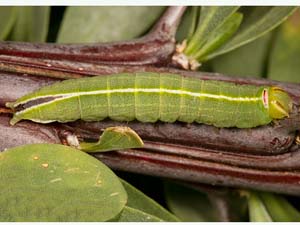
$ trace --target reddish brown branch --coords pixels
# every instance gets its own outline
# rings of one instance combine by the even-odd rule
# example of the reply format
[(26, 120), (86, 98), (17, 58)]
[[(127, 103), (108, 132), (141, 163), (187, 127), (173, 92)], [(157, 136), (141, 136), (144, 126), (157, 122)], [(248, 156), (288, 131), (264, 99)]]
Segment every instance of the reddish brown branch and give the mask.
[[(300, 117), (296, 106), (294, 112), (289, 118), (270, 125), (252, 129), (222, 129), (211, 126), (195, 124), (173, 123), (174, 124), (163, 123), (151, 124), (134, 122), (126, 123), (107, 121), (89, 123), (83, 122), (70, 123), (75, 129), (89, 131), (96, 133), (100, 133), (103, 128), (110, 126), (117, 126), (128, 125), (138, 132), (141, 137), (146, 140), (166, 143), (177, 144), (194, 147), (200, 147), (213, 150), (220, 150), (234, 152), (239, 152), (255, 154), (276, 154), (286, 152), (295, 140), (295, 130), (299, 129), (300, 125)], [(14, 101), (18, 98), (41, 87), (57, 81), (57, 79), (49, 78), (38, 78), (34, 76), (23, 76), (12, 74), (2, 74), (0, 77), (0, 105), (4, 106), (6, 102)], [(207, 77), (207, 74), (198, 73), (193, 75), (197, 75), (197, 77)], [(290, 93), (294, 94), (294, 89), (290, 89)], [(217, 76), (209, 76), (210, 79)], [(231, 78), (232, 83), (235, 78)], [(285, 85), (285, 82), (280, 85)]]
[[(147, 148), (140, 150), (131, 150), (96, 155), (112, 168), (158, 176), (196, 182), (201, 182), (213, 184), (221, 184), (226, 186), (243, 187), (293, 194), (300, 194), (299, 185), (300, 180), (299, 165), (300, 159), (299, 147), (294, 143), (289, 149), (290, 143), (285, 148), (275, 151), (266, 146), (270, 143), (272, 136), (282, 138), (287, 137), (292, 140), (295, 136), (292, 131), (299, 127), (299, 115), (296, 111), (296, 116), (282, 121), (278, 124), (248, 130), (234, 129), (220, 129), (204, 125), (186, 125), (178, 123), (174, 124), (154, 124), (132, 123), (133, 127), (145, 140)], [(94, 123), (76, 122), (68, 125), (62, 124), (40, 125), (29, 122), (22, 122), (13, 127), (8, 124), (9, 117), (2, 116), (0, 123), (2, 136), (0, 141), (2, 149), (28, 143), (64, 143), (64, 136), (70, 132), (76, 134), (80, 137), (96, 138), (104, 127), (114, 125), (129, 125), (125, 123), (119, 123), (108, 121)], [(15, 74), (0, 74), (0, 106), (8, 101), (12, 101), (19, 97), (40, 87), (58, 81), (52, 78), (29, 76), (23, 76)], [(235, 78), (231, 78), (224, 76), (210, 76), (206, 73), (190, 73), (187, 75), (209, 79), (218, 78), (235, 82)], [(279, 86), (290, 87), (289, 92), (293, 95), (295, 100), (299, 99), (299, 85), (294, 84), (278, 83)], [(240, 83), (268, 84), (273, 81), (253, 79), (236, 79)], [(260, 144), (262, 149), (265, 148), (264, 152), (255, 151), (261, 155), (250, 155), (244, 153), (254, 151)], [(284, 154), (276, 154), (272, 156), (264, 156), (260, 154), (273, 153), (290, 150)], [(215, 139), (210, 139), (211, 135), (215, 135)], [(252, 138), (251, 143), (244, 144)], [(233, 150), (237, 152), (228, 152)], [(228, 149), (231, 144), (232, 148)]]
[[(295, 195), (299, 195), (300, 191), (300, 172), (297, 170), (290, 171), (283, 169), (277, 171), (267, 170), (264, 168), (251, 168), (227, 164), (209, 161), (210, 158), (204, 159), (196, 158), (188, 154), (189, 149), (186, 147), (186, 155), (176, 153), (176, 149), (171, 154), (167, 152), (156, 152), (146, 148), (144, 149), (124, 150), (116, 152), (99, 153), (94, 155), (109, 166), (114, 169), (163, 177), (172, 178), (179, 180), (237, 187), (251, 188)], [(8, 125), (9, 117), (2, 115), (0, 118), (0, 133), (5, 135), (0, 135), (0, 150), (19, 145), (31, 143), (64, 143), (64, 135), (72, 134), (72, 130), (67, 130), (60, 124), (43, 125), (25, 121), (13, 126)], [(96, 132), (93, 136), (98, 135)], [(243, 160), (247, 160), (246, 156)]]
[(142, 150), (128, 150), (126, 151), (110, 152), (103, 154), (96, 154), (95, 156), (112, 168), (132, 172), (177, 179), (184, 177), (184, 181), (189, 181), (205, 183), (216, 185), (225, 185), (225, 186), (249, 188), (289, 194), (299, 195), (300, 191), (300, 173), (297, 171), (268, 171), (265, 169), (258, 169), (242, 168), (218, 163), (208, 162), (204, 160), (197, 160), (181, 156), (155, 153)]
[[(126, 71), (130, 71), (132, 67), (153, 65), (168, 65), (170, 61), (175, 48), (175, 36), (178, 25), (186, 7), (182, 6), (169, 7), (151, 31), (143, 37), (138, 39), (128, 41), (99, 44), (64, 44), (34, 43), (0, 42), (0, 70), (4, 71), (31, 74), (42, 76), (48, 76), (60, 78), (76, 78), (82, 75), (98, 75), (100, 70), (102, 74), (108, 74)], [(111, 68), (113, 64), (114, 68)]]
[(5, 56), (23, 57), (43, 59), (76, 61), (83, 62), (87, 62), (95, 64), (122, 65), (165, 65), (169, 63), (171, 55), (174, 51), (175, 47), (175, 34), (181, 18), (186, 8), (185, 6), (174, 6), (168, 8), (162, 17), (154, 27), (151, 32), (139, 39), (121, 42), (92, 44), (71, 44), (27, 43), (5, 42), (0, 43), (0, 54), (5, 57)]
[(254, 154), (261, 154), (265, 155), (276, 154), (286, 152), (295, 141), (295, 130), (299, 129), (300, 125), (300, 121), (299, 114), (296, 114), (295, 116), (267, 126), (249, 129), (243, 129), (233, 128), (229, 129), (223, 128), (217, 128), (212, 126), (201, 124), (187, 124), (178, 122), (174, 123), (158, 123), (154, 124), (148, 123), (131, 122), (127, 123), (117, 122), (109, 120), (98, 122), (86, 122), (80, 121), (73, 123), (69, 124), (80, 133), (83, 131), (88, 132), (97, 133), (101, 132), (104, 128), (114, 126), (120, 126), (125, 125), (130, 127), (134, 130), (145, 140), (162, 143), (168, 143), (213, 150)]

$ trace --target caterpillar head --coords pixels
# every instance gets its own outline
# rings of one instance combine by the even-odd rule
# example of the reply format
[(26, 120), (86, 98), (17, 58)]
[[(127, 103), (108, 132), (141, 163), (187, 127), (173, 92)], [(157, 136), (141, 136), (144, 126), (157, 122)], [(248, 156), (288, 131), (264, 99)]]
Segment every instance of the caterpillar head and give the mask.
[[(286, 117), (288, 117), (290, 112), (292, 108), (292, 100), (288, 93), (286, 92), (282, 89), (278, 87), (270, 87), (268, 95), (264, 90), (264, 102), (268, 102), (269, 110), (269, 116), (275, 119), (280, 119)], [(267, 97), (265, 97), (266, 94)]]

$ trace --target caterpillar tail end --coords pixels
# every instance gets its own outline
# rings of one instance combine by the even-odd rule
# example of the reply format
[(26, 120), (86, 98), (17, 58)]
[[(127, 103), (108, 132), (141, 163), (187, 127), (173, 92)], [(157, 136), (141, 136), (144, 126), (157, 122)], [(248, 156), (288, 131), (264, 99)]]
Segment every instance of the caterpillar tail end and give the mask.
[(8, 108), (14, 109), (15, 105), (15, 103), (13, 102), (8, 102), (4, 105)]
[(281, 119), (285, 117), (289, 117), (289, 113), (291, 112), (292, 108), (292, 100), (288, 93), (282, 89), (278, 87), (271, 87), (269, 93), (269, 114), (272, 118), (277, 119)]
[[(11, 119), (9, 123), (11, 124), (9, 125), (14, 125), (21, 120), (23, 119), (21, 118), (20, 118), (15, 114), (14, 114), (12, 119)], [(14, 112), (15, 106), (15, 102), (7, 102), (5, 105), (6, 107), (12, 109)]]
[(11, 119), (9, 123), (11, 123), (9, 124), (13, 126), (14, 125), (21, 120), (23, 120), (17, 116), (14, 115), (12, 119)]

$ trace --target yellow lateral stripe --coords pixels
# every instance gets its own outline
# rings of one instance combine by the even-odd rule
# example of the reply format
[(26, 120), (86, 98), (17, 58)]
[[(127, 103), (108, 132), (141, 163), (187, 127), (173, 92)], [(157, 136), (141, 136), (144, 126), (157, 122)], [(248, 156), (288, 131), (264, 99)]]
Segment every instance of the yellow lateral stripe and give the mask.
[(50, 102), (55, 102), (55, 101), (83, 95), (97, 95), (104, 94), (125, 93), (164, 93), (181, 95), (185, 95), (193, 97), (202, 97), (206, 98), (219, 99), (231, 101), (238, 101), (243, 102), (258, 101), (262, 99), (259, 97), (235, 97), (223, 95), (214, 94), (206, 93), (200, 93), (182, 90), (176, 90), (160, 88), (127, 88), (125, 89), (119, 89), (103, 90), (93, 91), (83, 92), (79, 92), (63, 94), (45, 95), (23, 101), (18, 103), (15, 107), (21, 104), (23, 104), (36, 99), (51, 97), (62, 97), (53, 100)]
[[(126, 93), (165, 93), (181, 95), (187, 95), (193, 97), (198, 97), (218, 99), (226, 100), (230, 101), (251, 102), (260, 101), (263, 99), (260, 97), (232, 97), (223, 95), (219, 95), (206, 93), (199, 93), (182, 90), (163, 89), (157, 88), (127, 88), (125, 89), (120, 89), (102, 90), (86, 92), (80, 92), (64, 94), (57, 94), (53, 95), (41, 96), (37, 98), (28, 100), (24, 103), (41, 98), (54, 97), (59, 97), (61, 98), (54, 99), (48, 102), (43, 103), (33, 106), (30, 107), (18, 112), (16, 112), (16, 115), (20, 114), (39, 107), (42, 106), (56, 102), (64, 100), (69, 98), (76, 97), (84, 95), (98, 95), (103, 94)], [(18, 105), (22, 104), (22, 102), (21, 101)]]
[(22, 103), (22, 102), (18, 103), (18, 105), (34, 100), (41, 98), (54, 97), (59, 97), (61, 98), (54, 99), (48, 102), (42, 103), (28, 108), (16, 113), (17, 114), (28, 111), (26, 110), (37, 108), (37, 107), (53, 103), (55, 102), (64, 100), (69, 98), (76, 97), (84, 95), (98, 95), (103, 94), (126, 93), (165, 93), (181, 95), (187, 95), (193, 97), (198, 97), (227, 100), (230, 101), (245, 102), (249, 102), (258, 101), (262, 99), (258, 97), (232, 97), (223, 95), (219, 95), (206, 93), (199, 93), (182, 90), (163, 89), (157, 88), (148, 88), (150, 89), (142, 88), (128, 88), (126, 89), (120, 89), (102, 90), (86, 92), (80, 92), (64, 94), (49, 95), (41, 96), (40, 97), (28, 100)]

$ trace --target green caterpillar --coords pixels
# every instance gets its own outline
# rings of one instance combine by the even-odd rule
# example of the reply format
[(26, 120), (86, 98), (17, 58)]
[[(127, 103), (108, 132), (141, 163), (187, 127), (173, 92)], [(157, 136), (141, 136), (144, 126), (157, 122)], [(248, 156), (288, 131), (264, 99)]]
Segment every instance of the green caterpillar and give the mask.
[(228, 127), (249, 128), (270, 123), (274, 119), (278, 119), (288, 116), (291, 109), (292, 101), (288, 94), (280, 88), (263, 86), (239, 85), (221, 81), (203, 80), (174, 74), (141, 72), (133, 74), (126, 73), (63, 81), (50, 86), (44, 87), (33, 93), (24, 96), (12, 103), (7, 103), (7, 107), (12, 108), (15, 112), (10, 124), (14, 124), (23, 119), (26, 119), (42, 123), (47, 123), (55, 121), (66, 122), (81, 119), (87, 121), (98, 121), (108, 118), (119, 121), (130, 121), (136, 119), (141, 122), (155, 122), (159, 120), (165, 122), (171, 122), (180, 121), (190, 123), (194, 122), (203, 123), (220, 127)]

